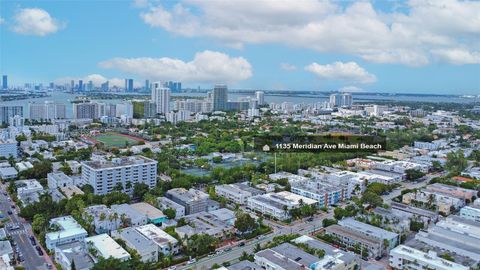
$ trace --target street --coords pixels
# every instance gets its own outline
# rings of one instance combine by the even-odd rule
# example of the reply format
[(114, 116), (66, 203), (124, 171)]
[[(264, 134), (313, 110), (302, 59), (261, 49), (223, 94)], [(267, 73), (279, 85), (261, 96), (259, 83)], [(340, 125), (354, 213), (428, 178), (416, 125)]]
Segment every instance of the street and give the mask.
[[(10, 221), (5, 224), (5, 229), (8, 236), (11, 236), (12, 247), (15, 253), (15, 257), (17, 260), (20, 253), (24, 261), (22, 263), (26, 270), (47, 270), (47, 263), (53, 266), (52, 268), (55, 269), (51, 260), (48, 256), (47, 252), (42, 248), (44, 254), (43, 256), (39, 256), (37, 251), (30, 241), (29, 236), (33, 235), (30, 224), (27, 223), (23, 218), (19, 217), (17, 211), (19, 207), (12, 208), (13, 202), (8, 195), (5, 195), (6, 189), (6, 185), (1, 183), (0, 204), (0, 209), (5, 215), (9, 217)], [(7, 214), (9, 210), (13, 213), (10, 215)], [(18, 229), (13, 229), (17, 226), (18, 224)], [(36, 239), (37, 246), (39, 241)], [(18, 253), (16, 250), (18, 247)]]
[(333, 217), (333, 210), (328, 213), (323, 213), (316, 215), (313, 221), (309, 222), (305, 222), (305, 219), (301, 221), (297, 221), (289, 226), (267, 220), (263, 222), (273, 228), (273, 232), (267, 235), (263, 235), (258, 239), (248, 242), (243, 246), (232, 247), (232, 251), (225, 252), (201, 259), (194, 263), (178, 268), (184, 270), (185, 269), (206, 270), (211, 268), (215, 264), (221, 265), (224, 262), (229, 261), (230, 263), (234, 263), (238, 261), (243, 252), (250, 254), (254, 254), (254, 249), (257, 244), (263, 245), (270, 241), (277, 236), (294, 233), (304, 234), (308, 234), (321, 228), (323, 219)]

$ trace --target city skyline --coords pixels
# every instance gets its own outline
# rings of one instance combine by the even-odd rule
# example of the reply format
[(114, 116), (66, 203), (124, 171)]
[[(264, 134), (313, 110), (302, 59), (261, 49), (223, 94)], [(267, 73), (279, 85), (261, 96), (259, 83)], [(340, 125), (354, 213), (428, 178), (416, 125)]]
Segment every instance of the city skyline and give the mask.
[(1, 1), (0, 30), (2, 36), (0, 73), (8, 76), (8, 85), (22, 85), (27, 82), (58, 83), (82, 80), (85, 84), (90, 80), (98, 87), (108, 79), (110, 86), (124, 87), (126, 79), (133, 79), (136, 87), (142, 87), (145, 81), (182, 81), (184, 88), (211, 87), (216, 83), (227, 83), (231, 89), (263, 89), (328, 91), (337, 90), (402, 93), (447, 94), (478, 94), (480, 90), (480, 59), (478, 18), (480, 3), (467, 1), (404, 2), (400, 1), (347, 2), (305, 1), (299, 6), (293, 2), (249, 1), (232, 1), (225, 3), (202, 1), (159, 2), (153, 1), (71, 2), (47, 1)]

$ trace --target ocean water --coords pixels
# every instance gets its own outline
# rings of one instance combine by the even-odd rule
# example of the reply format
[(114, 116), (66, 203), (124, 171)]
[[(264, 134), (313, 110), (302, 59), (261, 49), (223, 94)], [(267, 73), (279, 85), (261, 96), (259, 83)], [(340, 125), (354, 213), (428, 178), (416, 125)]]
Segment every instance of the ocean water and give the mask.
[[(465, 103), (480, 102), (480, 98), (468, 98), (459, 96), (423, 95), (418, 95), (398, 94), (392, 95), (371, 93), (373, 94), (358, 94), (352, 93), (354, 102), (382, 101), (386, 100), (395, 101), (435, 102), (444, 102)], [(72, 103), (78, 95), (70, 93), (58, 92), (49, 92), (50, 96), (48, 97), (26, 99), (20, 100), (4, 101), (0, 102), (1, 105), (18, 105), (24, 107), (24, 115), (29, 116), (28, 106), (28, 102), (42, 102), (46, 101), (61, 102), (67, 105), (66, 111), (67, 117), (72, 117)], [(265, 94), (265, 101), (268, 103), (280, 103), (285, 102), (313, 104), (314, 103), (328, 101), (330, 96), (322, 93), (318, 94), (297, 94), (293, 95), (275, 94)], [(172, 93), (172, 97), (206, 97), (207, 93)], [(241, 98), (245, 98), (252, 95), (240, 93), (229, 93), (229, 100), (235, 101)], [(120, 98), (116, 99), (109, 99), (103, 100), (99, 99), (98, 101), (102, 102), (115, 104), (123, 102), (126, 99)]]

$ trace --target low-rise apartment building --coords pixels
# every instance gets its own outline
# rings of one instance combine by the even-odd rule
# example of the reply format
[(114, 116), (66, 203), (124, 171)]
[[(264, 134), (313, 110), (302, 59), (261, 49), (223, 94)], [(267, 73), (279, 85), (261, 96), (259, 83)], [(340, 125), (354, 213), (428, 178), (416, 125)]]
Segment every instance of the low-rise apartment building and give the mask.
[(148, 239), (153, 241), (158, 247), (158, 252), (167, 255), (174, 255), (178, 253), (180, 245), (176, 239), (164, 231), (152, 224), (149, 224), (141, 226), (135, 228), (136, 230)]
[(128, 247), (136, 251), (140, 257), (143, 262), (158, 262), (158, 252), (159, 248), (153, 241), (149, 239), (139, 232), (136, 228), (132, 227), (128, 227), (120, 230), (114, 231), (113, 230), (111, 234), (113, 238), (118, 239), (122, 239)]
[(252, 210), (272, 217), (280, 220), (284, 220), (290, 218), (289, 210), (300, 207), (301, 204), (308, 205), (318, 205), (318, 201), (286, 191), (275, 193), (267, 193), (267, 194), (250, 197), (247, 201), (247, 207)]
[(49, 250), (53, 250), (56, 246), (77, 241), (83, 242), (88, 235), (87, 231), (80, 226), (72, 216), (64, 216), (62, 217), (58, 217), (50, 220), (50, 226), (54, 231), (47, 233), (45, 237), (46, 246)]
[(378, 257), (382, 256), (384, 250), (384, 246), (383, 241), (366, 235), (357, 231), (344, 227), (335, 224), (325, 228), (325, 234), (335, 237), (340, 244), (344, 245), (348, 248), (352, 249), (358, 246), (362, 252), (365, 248), (368, 252), (368, 254), (361, 254), (366, 257)]
[(441, 270), (467, 270), (470, 268), (444, 259), (437, 256), (436, 252), (430, 251), (427, 253), (404, 245), (400, 245), (390, 251), (389, 266), (396, 270), (401, 270), (405, 269), (418, 270), (430, 269)]

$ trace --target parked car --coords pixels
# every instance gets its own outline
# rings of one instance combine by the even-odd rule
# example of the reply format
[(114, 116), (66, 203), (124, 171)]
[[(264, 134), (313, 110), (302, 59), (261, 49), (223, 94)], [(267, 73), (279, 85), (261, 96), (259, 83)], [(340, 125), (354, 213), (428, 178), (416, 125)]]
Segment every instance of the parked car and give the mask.
[(36, 241), (34, 237), (35, 236), (29, 236), (29, 238), (31, 242), (31, 243), (34, 247), (36, 245)]
[(44, 254), (40, 246), (36, 246), (36, 249), (39, 256), (43, 256)]

